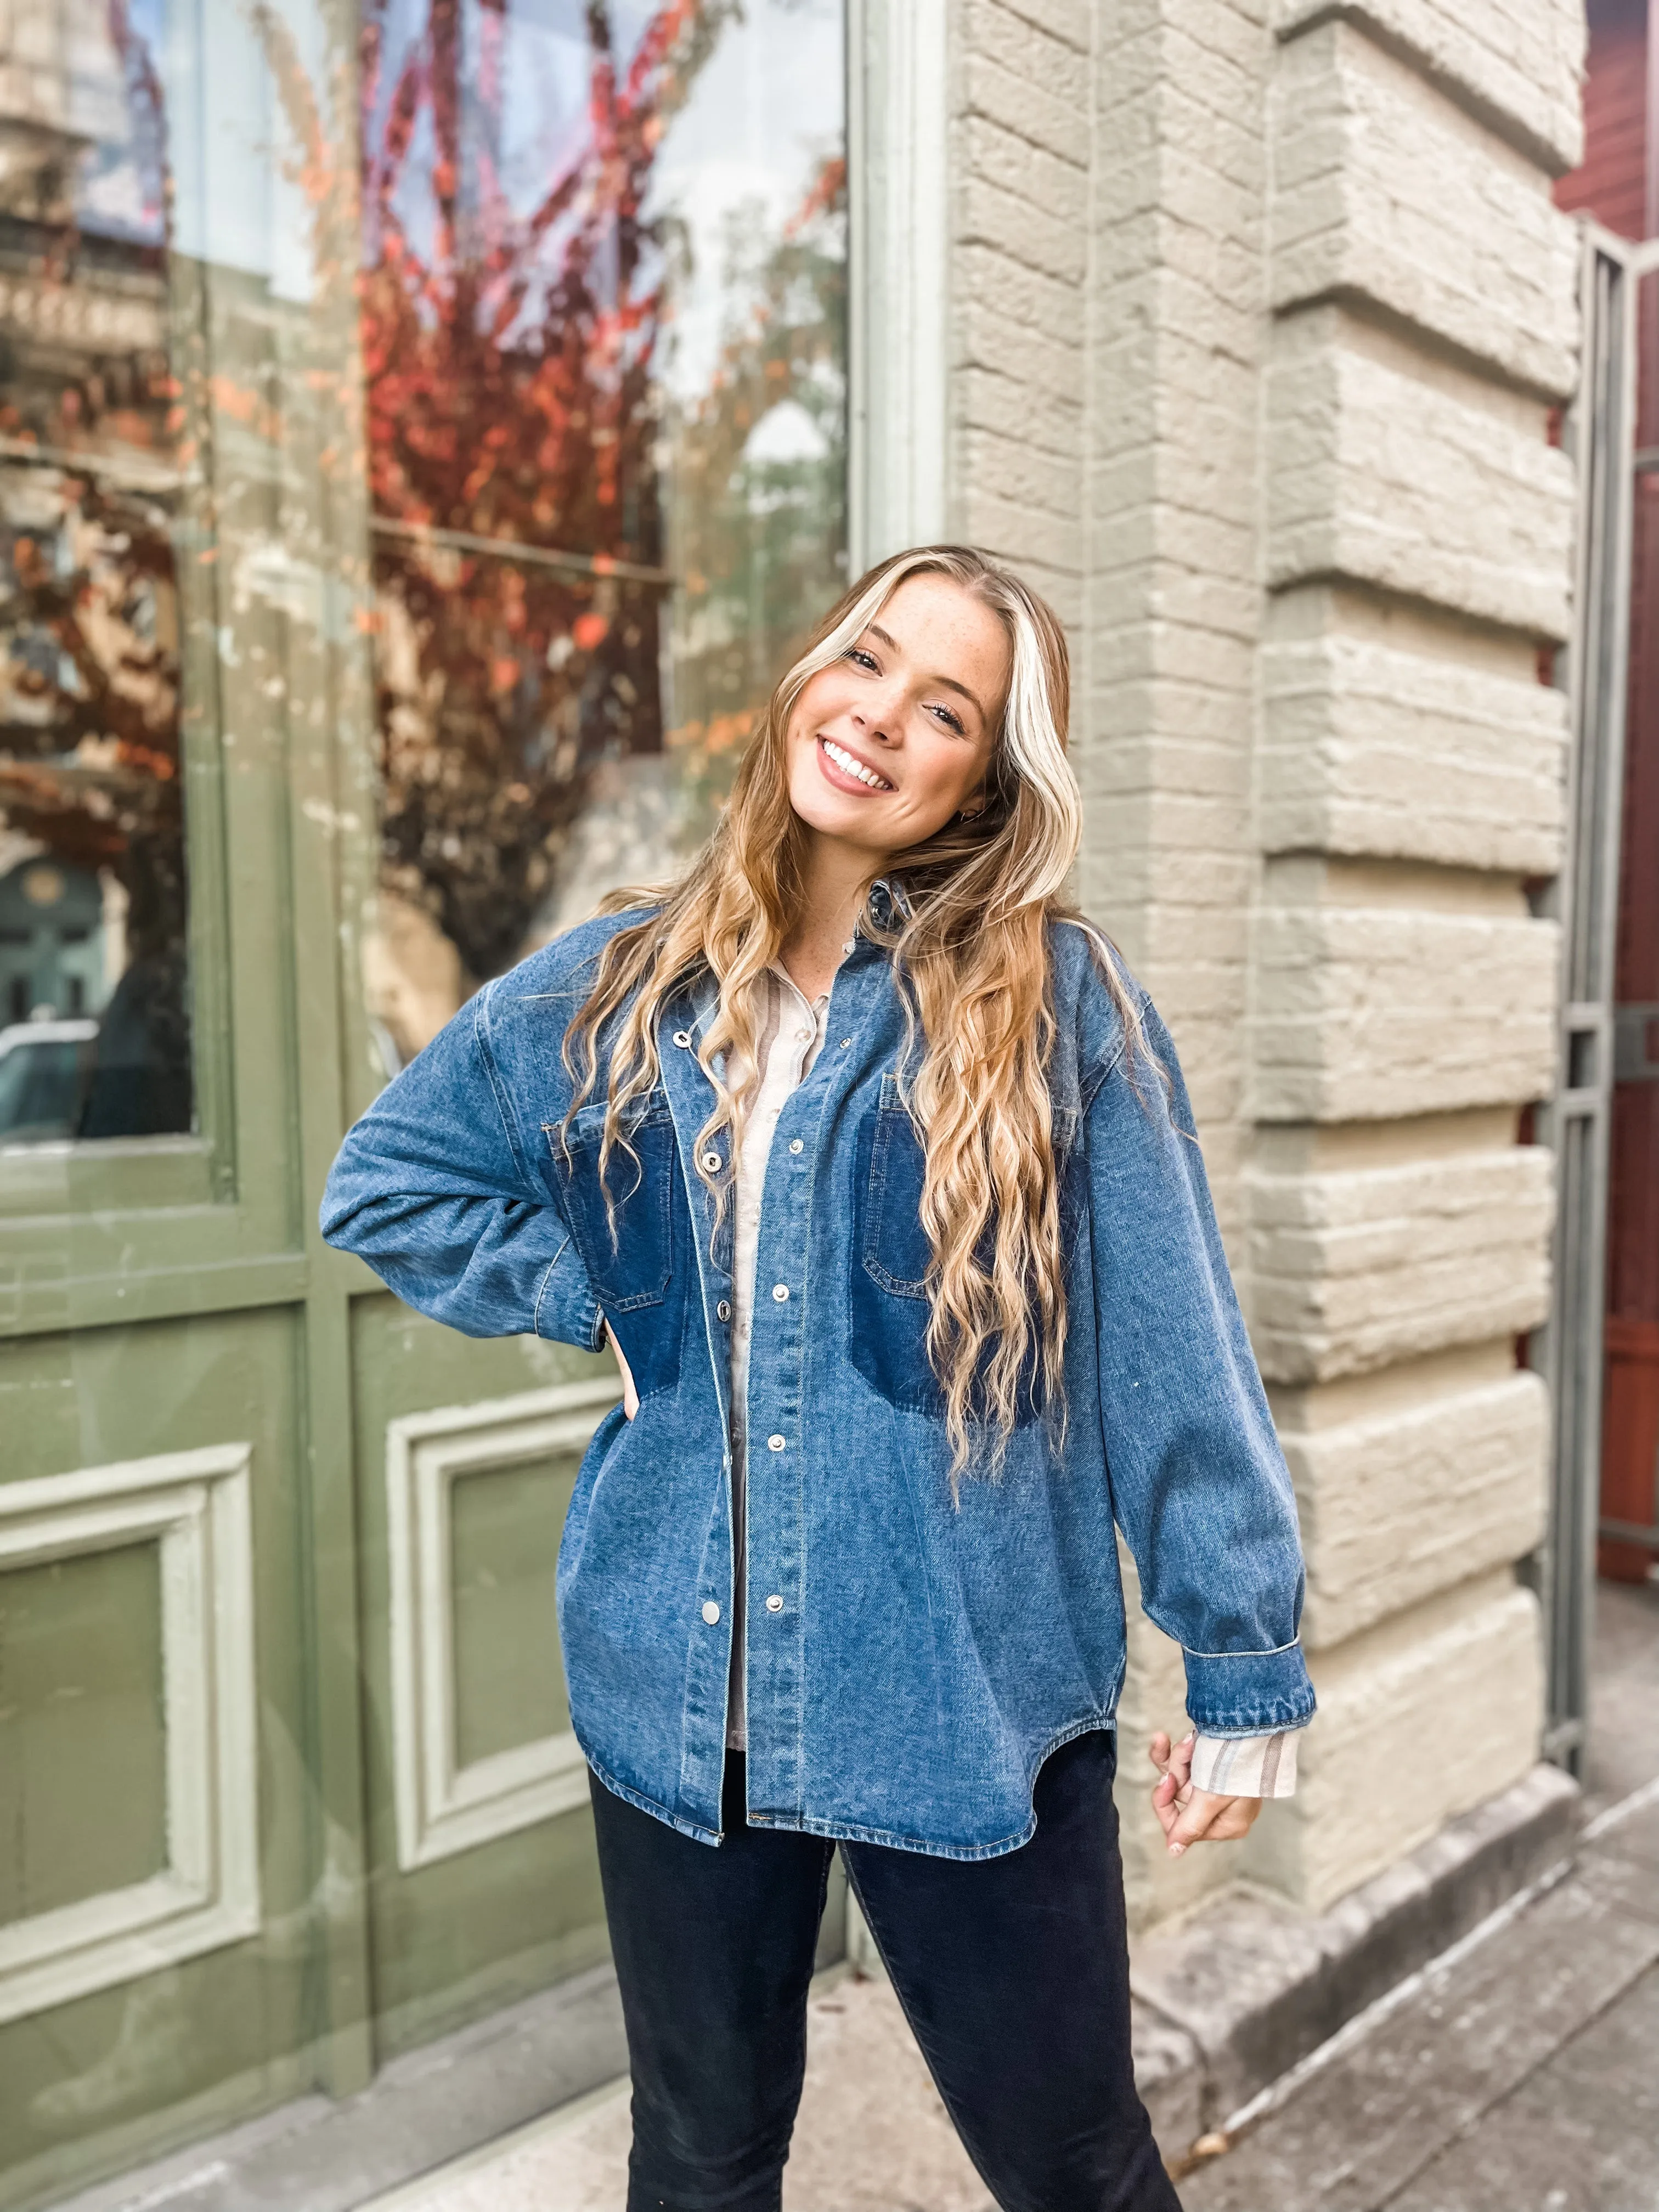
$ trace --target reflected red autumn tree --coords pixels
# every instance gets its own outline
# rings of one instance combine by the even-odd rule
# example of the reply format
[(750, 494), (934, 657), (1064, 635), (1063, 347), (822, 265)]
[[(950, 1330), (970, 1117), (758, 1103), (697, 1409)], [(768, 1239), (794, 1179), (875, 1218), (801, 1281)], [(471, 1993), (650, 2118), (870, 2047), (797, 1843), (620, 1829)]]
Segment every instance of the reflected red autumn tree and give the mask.
[(362, 314), (378, 615), (386, 884), (431, 911), (474, 981), (506, 967), (520, 951), (597, 759), (659, 749), (661, 621), (666, 578), (658, 483), (654, 358), (663, 326), (670, 257), (645, 210), (656, 149), (735, 7), (734, 0), (678, 0), (655, 11), (625, 61), (617, 56), (609, 7), (586, 6), (586, 130), (532, 207), (514, 208), (489, 156), (500, 136), (506, 0), (430, 0), (419, 33), (390, 54), (395, 9), (379, 0), (362, 32), (364, 268)]

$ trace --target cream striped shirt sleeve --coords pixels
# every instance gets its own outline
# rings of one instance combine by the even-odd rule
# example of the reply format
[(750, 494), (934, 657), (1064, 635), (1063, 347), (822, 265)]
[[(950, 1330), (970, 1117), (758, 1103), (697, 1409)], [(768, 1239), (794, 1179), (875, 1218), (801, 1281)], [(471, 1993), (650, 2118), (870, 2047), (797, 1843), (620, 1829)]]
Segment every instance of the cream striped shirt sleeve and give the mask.
[(1196, 1788), (1218, 1795), (1287, 1799), (1296, 1791), (1298, 1729), (1270, 1734), (1230, 1739), (1198, 1734), (1194, 1747), (1190, 1780)]

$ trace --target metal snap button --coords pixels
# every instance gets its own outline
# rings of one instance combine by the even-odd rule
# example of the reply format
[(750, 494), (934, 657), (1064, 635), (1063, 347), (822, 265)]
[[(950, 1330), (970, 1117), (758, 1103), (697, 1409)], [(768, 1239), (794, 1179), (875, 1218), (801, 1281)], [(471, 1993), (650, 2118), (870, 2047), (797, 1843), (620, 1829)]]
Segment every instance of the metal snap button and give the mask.
[(841, 1048), (848, 1048), (853, 1041), (850, 1037), (844, 1037), (841, 1042)]
[(706, 1170), (711, 1173), (717, 1172), (722, 1164), (721, 1155), (718, 1151), (708, 1150), (702, 1157), (702, 1164)]
[(805, 1147), (802, 1139), (797, 1138), (791, 1140), (788, 1149), (792, 1155), (799, 1155)]
[(725, 1299), (718, 1301), (716, 1310), (718, 1318), (722, 1322), (729, 1322), (732, 1316), (732, 1307), (730, 1302)]
[(767, 1597), (765, 1601), (766, 1610), (775, 1613), (782, 1610), (784, 1601), (781, 1595), (775, 1594)]
[(702, 1608), (702, 1617), (705, 1622), (711, 1626), (718, 1623), (720, 1618), (721, 1608), (716, 1601), (711, 1600), (705, 1602)]
[(682, 1030), (673, 1031), (672, 1041), (676, 1046), (683, 1048), (689, 1048), (692, 1042), (690, 1032)]
[(787, 1302), (790, 1293), (787, 1285), (781, 1283), (775, 1285), (772, 1293), (774, 1301), (780, 1304)]
[(775, 1453), (782, 1452), (786, 1448), (787, 1440), (782, 1434), (773, 1434), (768, 1437), (768, 1449)]

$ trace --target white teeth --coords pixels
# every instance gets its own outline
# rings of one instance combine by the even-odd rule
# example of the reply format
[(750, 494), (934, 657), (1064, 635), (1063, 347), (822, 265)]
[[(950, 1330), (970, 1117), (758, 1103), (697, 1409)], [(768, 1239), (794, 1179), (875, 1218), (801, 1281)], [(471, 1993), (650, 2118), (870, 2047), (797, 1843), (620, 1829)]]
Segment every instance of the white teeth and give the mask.
[(824, 749), (836, 765), (873, 789), (890, 790), (894, 787), (890, 783), (866, 767), (844, 749), (830, 740), (823, 739)]

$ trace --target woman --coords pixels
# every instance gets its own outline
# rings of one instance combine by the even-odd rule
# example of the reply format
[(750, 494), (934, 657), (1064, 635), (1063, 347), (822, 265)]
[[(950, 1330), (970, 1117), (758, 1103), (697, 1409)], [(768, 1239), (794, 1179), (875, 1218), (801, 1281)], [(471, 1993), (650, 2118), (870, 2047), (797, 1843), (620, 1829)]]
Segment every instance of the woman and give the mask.
[(1222, 1254), (1176, 1056), (1151, 1005), (1061, 894), (1079, 845), (1080, 794), (1066, 756), (1067, 656), (1056, 618), (1019, 580), (963, 548), (901, 554), (854, 585), (776, 690), (720, 824), (678, 888), (623, 899), (480, 992), (349, 1134), (325, 1197), (323, 1228), (421, 1310), (477, 1335), (525, 1332), (618, 1352), (625, 1398), (596, 1431), (565, 1522), (557, 1587), (572, 1722), (592, 1767), (599, 1851), (635, 2077), (629, 2208), (775, 2208), (803, 2071), (806, 1988), (835, 1844), (954, 2122), (1000, 2205), (1037, 2212), (1174, 2205), (1133, 2081), (1122, 1887), (1110, 1790), (1126, 1642), (1116, 1529), (1134, 1553), (1143, 1605), (1184, 1649), (1194, 1739), (1154, 1738), (1155, 1807), (1171, 1849), (1244, 1833), (1264, 1794), (1285, 1794), (1313, 1699), (1297, 1639), (1302, 1578), (1293, 1500)]

